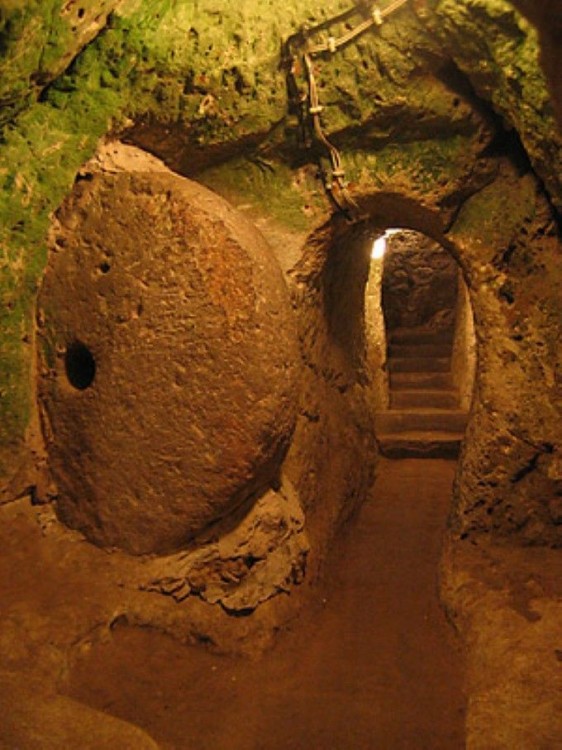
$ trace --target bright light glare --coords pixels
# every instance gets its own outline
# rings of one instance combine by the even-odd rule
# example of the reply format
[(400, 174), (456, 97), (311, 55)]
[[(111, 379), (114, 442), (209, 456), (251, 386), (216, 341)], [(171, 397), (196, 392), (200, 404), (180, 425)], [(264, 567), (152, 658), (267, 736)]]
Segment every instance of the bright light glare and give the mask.
[(378, 260), (382, 259), (386, 251), (387, 247), (387, 239), (393, 235), (398, 233), (402, 230), (395, 228), (389, 228), (380, 236), (376, 238), (373, 242), (372, 250), (371, 255), (372, 259)]
[(382, 259), (385, 253), (387, 243), (385, 234), (375, 239), (373, 243), (371, 255), (372, 259), (378, 260)]

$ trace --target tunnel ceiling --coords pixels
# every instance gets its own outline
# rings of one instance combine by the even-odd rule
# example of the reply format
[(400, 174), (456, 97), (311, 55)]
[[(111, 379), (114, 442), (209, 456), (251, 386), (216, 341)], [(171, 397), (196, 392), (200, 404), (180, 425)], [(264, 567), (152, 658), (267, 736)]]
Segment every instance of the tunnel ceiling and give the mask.
[[(45, 266), (48, 218), (69, 192), (73, 179), (102, 136), (115, 133), (157, 154), (176, 171), (194, 177), (230, 197), (242, 196), (289, 231), (308, 232), (324, 218), (329, 207), (318, 181), (314, 155), (300, 148), (298, 120), (288, 107), (286, 71), (281, 63), (282, 44), (305, 24), (314, 28), (353, 6), (346, 0), (287, 2), (280, 14), (277, 2), (246, 0), (219, 11), (212, 0), (179, 5), (166, 2), (54, 0), (5, 4), (0, 14), (2, 162), (0, 181), (2, 328), (2, 374), (3, 474), (11, 466), (29, 420), (29, 330), (37, 281)], [(402, 192), (441, 209), (446, 227), (466, 199), (493, 182), (501, 157), (511, 160), (519, 174), (534, 170), (554, 207), (562, 206), (560, 137), (556, 132), (553, 110), (539, 60), (537, 33), (510, 3), (499, 0), (473, 0), (469, 3), (413, 0), (378, 27), (333, 55), (315, 60), (324, 129), (342, 153), (347, 178), (357, 193), (375, 189)], [(328, 33), (343, 34), (346, 25), (338, 24)], [(361, 20), (361, 14), (346, 21), (352, 26)]]

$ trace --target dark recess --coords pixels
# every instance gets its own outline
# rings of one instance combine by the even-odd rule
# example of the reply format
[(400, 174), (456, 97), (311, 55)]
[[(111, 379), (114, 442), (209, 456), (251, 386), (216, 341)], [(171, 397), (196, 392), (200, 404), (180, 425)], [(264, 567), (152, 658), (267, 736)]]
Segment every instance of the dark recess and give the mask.
[(67, 347), (65, 358), (65, 369), (68, 380), (73, 387), (79, 390), (84, 390), (91, 386), (94, 380), (96, 371), (96, 365), (94, 357), (88, 348), (83, 344), (79, 342), (74, 342)]

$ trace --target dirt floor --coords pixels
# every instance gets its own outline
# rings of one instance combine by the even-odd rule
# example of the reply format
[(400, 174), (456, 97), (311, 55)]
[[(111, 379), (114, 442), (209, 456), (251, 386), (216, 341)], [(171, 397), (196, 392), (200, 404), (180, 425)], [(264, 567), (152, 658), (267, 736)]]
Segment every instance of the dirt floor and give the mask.
[(437, 602), (437, 570), (442, 536), (450, 503), (454, 463), (441, 460), (382, 461), (372, 496), (334, 552), (322, 598), (281, 636), (275, 648), (256, 662), (218, 656), (199, 648), (183, 647), (158, 631), (116, 626), (110, 639), (95, 646), (75, 664), (67, 689), (69, 696), (144, 728), (162, 748), (180, 750), (459, 750), (464, 747), (463, 658), (454, 634)]

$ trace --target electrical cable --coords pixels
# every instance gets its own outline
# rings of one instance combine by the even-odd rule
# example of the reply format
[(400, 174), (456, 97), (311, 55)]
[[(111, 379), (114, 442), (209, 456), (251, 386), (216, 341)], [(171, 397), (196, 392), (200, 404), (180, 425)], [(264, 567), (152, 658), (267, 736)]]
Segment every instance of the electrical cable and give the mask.
[[(406, 4), (409, 0), (395, 0), (381, 10), (376, 2), (370, 9), (370, 17), (361, 22), (338, 38), (331, 36), (324, 43), (313, 45), (309, 43), (310, 38), (321, 31), (362, 11), (359, 5), (313, 28), (304, 28), (297, 34), (292, 36), (285, 44), (289, 54), (288, 77), (288, 89), (291, 93), (292, 103), (298, 114), (305, 146), (310, 148), (315, 141), (320, 143), (327, 153), (331, 169), (331, 179), (320, 167), (320, 172), (326, 192), (337, 208), (351, 221), (355, 220), (358, 207), (348, 191), (340, 153), (325, 134), (320, 117), (323, 108), (320, 104), (312, 57), (326, 53), (333, 54), (375, 26), (380, 26), (385, 18)], [(306, 77), (307, 93), (301, 94), (296, 78), (299, 52)], [(307, 123), (310, 130), (310, 142), (306, 137)], [(294, 46), (299, 47), (298, 53), (293, 50)]]

